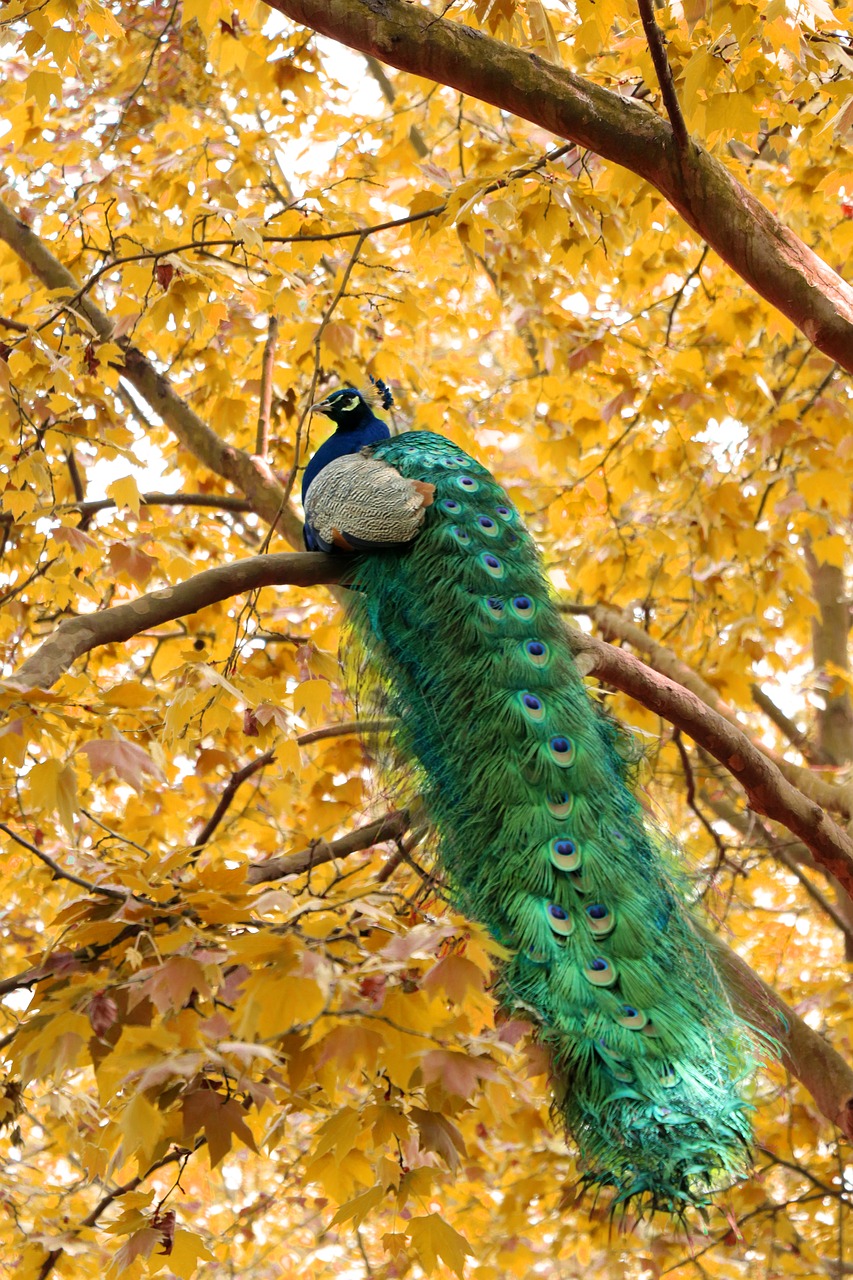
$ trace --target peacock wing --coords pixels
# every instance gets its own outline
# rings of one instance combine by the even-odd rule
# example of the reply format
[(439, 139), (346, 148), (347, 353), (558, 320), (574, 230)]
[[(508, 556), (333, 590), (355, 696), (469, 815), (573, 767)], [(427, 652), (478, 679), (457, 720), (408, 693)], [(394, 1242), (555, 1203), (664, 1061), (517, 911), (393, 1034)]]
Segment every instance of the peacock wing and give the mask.
[(335, 459), (322, 470), (309, 487), (305, 500), (306, 522), (319, 549), (324, 551), (381, 549), (409, 543), (418, 535), (424, 520), (425, 510), (433, 501), (434, 484), (404, 477), (396, 468), (364, 452)]

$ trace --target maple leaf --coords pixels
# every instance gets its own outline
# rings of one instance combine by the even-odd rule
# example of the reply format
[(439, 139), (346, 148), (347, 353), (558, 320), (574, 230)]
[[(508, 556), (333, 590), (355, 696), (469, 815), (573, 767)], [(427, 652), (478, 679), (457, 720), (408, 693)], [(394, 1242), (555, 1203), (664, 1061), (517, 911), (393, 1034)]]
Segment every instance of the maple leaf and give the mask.
[(121, 779), (140, 792), (144, 789), (144, 778), (149, 777), (165, 782), (163, 771), (144, 750), (119, 735), (104, 739), (94, 739), (84, 743), (79, 748), (87, 757), (94, 776), (98, 777), (112, 770)]
[(474, 1254), (466, 1239), (437, 1214), (433, 1213), (425, 1216), (411, 1219), (408, 1225), (408, 1233), (417, 1254), (423, 1266), (428, 1270), (433, 1269), (440, 1258), (461, 1278), (464, 1272), (465, 1258)]

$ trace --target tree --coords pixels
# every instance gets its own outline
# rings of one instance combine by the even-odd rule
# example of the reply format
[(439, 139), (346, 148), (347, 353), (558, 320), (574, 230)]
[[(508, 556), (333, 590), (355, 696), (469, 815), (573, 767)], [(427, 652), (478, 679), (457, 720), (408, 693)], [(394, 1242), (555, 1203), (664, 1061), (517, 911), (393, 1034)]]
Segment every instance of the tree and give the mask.
[[(853, 1097), (845, 959), (853, 958), (849, 622), (851, 289), (838, 274), (853, 246), (851, 5), (677, 7), (497, 0), (429, 6), (394, 0), (281, 0), (265, 5), (11, 1), (3, 13), (0, 391), (4, 399), (2, 540), (3, 976), (4, 1247), (22, 1275), (399, 1275), (447, 1269), (472, 1276), (844, 1275)], [(709, 913), (709, 938), (734, 999), (780, 1046), (755, 1079), (757, 1175), (723, 1197), (691, 1240), (660, 1221), (618, 1239), (602, 1207), (574, 1201), (574, 1159), (548, 1118), (547, 1064), (525, 1027), (489, 997), (494, 943), (447, 907), (417, 815), (388, 810), (339, 680), (335, 565), (301, 552), (292, 489), (318, 431), (306, 408), (333, 378), (361, 382), (369, 371), (394, 383), (396, 425), (438, 429), (479, 455), (504, 483), (542, 544), (584, 669), (645, 744), (648, 805), (682, 841)]]

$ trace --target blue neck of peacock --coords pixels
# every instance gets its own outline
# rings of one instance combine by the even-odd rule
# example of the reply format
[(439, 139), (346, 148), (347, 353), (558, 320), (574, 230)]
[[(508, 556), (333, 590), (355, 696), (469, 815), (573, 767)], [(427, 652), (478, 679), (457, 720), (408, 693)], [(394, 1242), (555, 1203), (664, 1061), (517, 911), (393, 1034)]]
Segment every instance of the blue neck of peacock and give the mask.
[(319, 473), (331, 462), (343, 456), (357, 453), (366, 446), (375, 444), (390, 437), (389, 427), (371, 412), (366, 404), (363, 410), (358, 410), (356, 422), (339, 423), (335, 432), (314, 454), (305, 470), (302, 483), (302, 495), (303, 501), (310, 485)]

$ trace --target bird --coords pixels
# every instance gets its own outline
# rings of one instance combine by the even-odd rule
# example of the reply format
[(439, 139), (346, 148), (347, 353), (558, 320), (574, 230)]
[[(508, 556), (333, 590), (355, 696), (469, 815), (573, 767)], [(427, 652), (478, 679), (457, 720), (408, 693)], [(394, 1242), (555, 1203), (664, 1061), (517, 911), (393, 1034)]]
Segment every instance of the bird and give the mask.
[(682, 1221), (750, 1170), (751, 1106), (743, 1090), (754, 1063), (755, 1035), (736, 1015), (696, 928), (690, 881), (668, 841), (648, 820), (634, 788), (628, 733), (591, 695), (577, 669), (538, 551), (514, 504), (485, 467), (436, 432), (417, 430), (393, 436), (376, 411), (392, 405), (391, 390), (379, 381), (370, 392), (341, 386), (311, 408), (331, 419), (337, 429), (308, 462), (303, 485), (306, 546), (351, 556), (346, 665), (360, 696), (393, 721), (392, 774), (418, 795), (435, 836), (436, 856), (455, 907), (492, 933), (503, 955), (494, 989), (500, 1004), (529, 1018), (550, 1054), (555, 1114), (577, 1146), (582, 1187), (608, 1192), (611, 1214), (662, 1212)]

